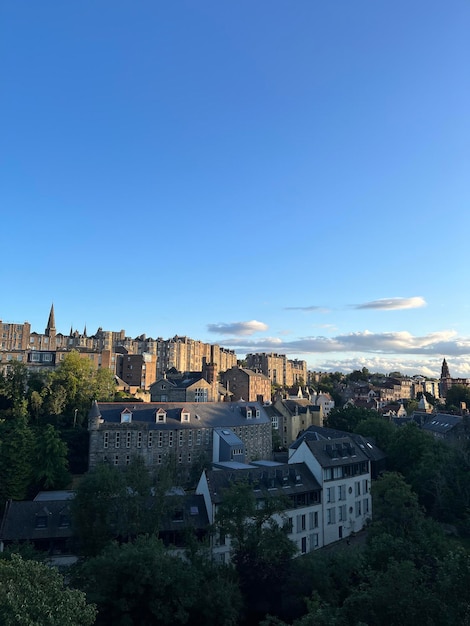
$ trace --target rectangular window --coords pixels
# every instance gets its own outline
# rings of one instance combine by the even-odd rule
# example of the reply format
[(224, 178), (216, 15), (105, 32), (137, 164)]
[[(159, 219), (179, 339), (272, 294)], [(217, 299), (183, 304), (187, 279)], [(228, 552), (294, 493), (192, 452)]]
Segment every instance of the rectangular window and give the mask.
[(313, 512), (309, 512), (309, 529), (311, 530), (318, 527), (318, 513), (319, 512), (315, 511)]
[(192, 446), (193, 436), (193, 431), (191, 430), (189, 431), (188, 432), (188, 446)]
[(288, 534), (293, 533), (293, 518), (289, 516), (286, 522), (286, 528)]
[(191, 452), (188, 452), (187, 462), (190, 464), (191, 462)]
[(335, 501), (335, 487), (331, 487), (326, 490), (327, 503), (334, 503)]
[(137, 448), (141, 448), (142, 444), (142, 433), (140, 430), (137, 435)]
[(179, 446), (183, 446), (183, 431), (179, 431)]
[(130, 455), (126, 455), (126, 465), (129, 465), (130, 463)]
[(338, 521), (346, 521), (346, 505), (342, 505), (338, 507)]
[(116, 454), (114, 457), (114, 465), (118, 465), (119, 463), (119, 455)]
[(157, 464), (161, 464), (162, 462), (162, 454), (160, 453), (158, 454), (157, 455)]
[(117, 432), (115, 434), (115, 447), (118, 448), (120, 447), (120, 434), (121, 433)]
[(342, 485), (338, 486), (338, 500), (341, 501), (346, 500), (346, 485)]
[(327, 509), (327, 524), (334, 524), (336, 523), (335, 508), (333, 507)]
[(301, 553), (304, 554), (307, 552), (307, 539), (306, 537), (302, 537), (301, 540)]
[(162, 447), (163, 445), (163, 432), (160, 431), (158, 434), (158, 447)]
[(355, 513), (356, 517), (359, 517), (361, 514), (361, 502), (360, 500), (355, 502)]
[(333, 468), (333, 478), (335, 479), (339, 479), (343, 477), (343, 471), (341, 466), (338, 466)]
[(152, 447), (153, 439), (153, 433), (151, 430), (148, 434), (148, 446), (149, 448)]
[(132, 433), (131, 432), (127, 432), (126, 437), (126, 447), (129, 448), (131, 447), (131, 437)]
[(173, 431), (169, 431), (168, 436), (169, 438), (168, 443), (169, 447), (172, 447), (173, 445)]
[(314, 533), (310, 535), (310, 550), (312, 550), (318, 547), (319, 543), (319, 538), (318, 533)]
[(355, 496), (357, 497), (361, 495), (361, 486), (360, 481), (356, 481), (358, 482), (355, 482)]
[(104, 439), (103, 446), (104, 448), (108, 448), (109, 442), (109, 432), (104, 432)]
[(369, 498), (365, 498), (363, 501), (363, 508), (364, 514), (368, 514), (369, 512)]
[(201, 431), (199, 430), (197, 430), (196, 435), (196, 444), (197, 446), (201, 445)]
[(368, 488), (368, 479), (363, 479), (362, 484), (362, 491), (364, 495), (368, 493), (369, 489)]
[(178, 463), (181, 464), (182, 464), (182, 453), (179, 453), (178, 456)]

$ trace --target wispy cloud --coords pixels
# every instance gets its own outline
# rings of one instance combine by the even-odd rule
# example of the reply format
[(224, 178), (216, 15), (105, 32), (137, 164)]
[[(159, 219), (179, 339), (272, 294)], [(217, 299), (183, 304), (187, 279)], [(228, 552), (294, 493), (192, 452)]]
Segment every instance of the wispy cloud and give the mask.
[(291, 341), (283, 341), (278, 338), (267, 338), (244, 340), (236, 338), (224, 340), (225, 344), (241, 351), (265, 351), (274, 350), (291, 354), (348, 353), (400, 354), (407, 355), (452, 355), (456, 356), (470, 355), (470, 337), (458, 337), (454, 331), (444, 331), (432, 333), (422, 336), (414, 336), (407, 331), (375, 333), (365, 331), (328, 337), (322, 336), (306, 337)]
[(209, 324), (207, 327), (209, 332), (225, 335), (245, 336), (249, 336), (257, 332), (264, 332), (269, 328), (265, 323), (255, 320), (229, 323)]
[(320, 313), (328, 312), (328, 309), (322, 306), (313, 305), (311, 306), (296, 306), (284, 307), (284, 310), (295, 310), (307, 312), (322, 312)]
[(407, 298), (395, 297), (393, 298), (386, 298), (355, 305), (355, 309), (370, 309), (389, 310), (406, 309), (419, 308), (427, 305), (423, 297), (415, 297)]

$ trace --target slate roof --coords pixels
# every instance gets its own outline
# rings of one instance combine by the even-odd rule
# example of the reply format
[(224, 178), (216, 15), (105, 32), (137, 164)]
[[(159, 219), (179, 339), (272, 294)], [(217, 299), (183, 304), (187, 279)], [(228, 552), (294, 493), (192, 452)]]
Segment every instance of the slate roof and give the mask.
[(460, 416), (445, 414), (437, 413), (439, 414), (432, 415), (430, 421), (422, 425), (422, 429), (427, 431), (445, 436), (454, 428), (462, 423), (462, 417)]
[[(6, 506), (0, 530), (0, 539), (7, 541), (15, 541), (34, 540), (54, 538), (69, 538), (73, 535), (70, 523), (65, 525), (65, 516), (70, 517), (70, 503), (62, 500), (16, 501), (9, 500)], [(47, 521), (45, 528), (37, 528), (36, 521), (38, 517), (45, 517)]]
[(275, 467), (254, 467), (250, 465), (243, 469), (233, 470), (229, 469), (217, 470), (206, 470), (206, 474), (211, 500), (214, 504), (222, 503), (224, 490), (228, 489), (233, 482), (246, 480), (252, 486), (256, 498), (264, 500), (266, 490), (271, 494), (289, 496), (314, 491), (320, 491), (321, 487), (313, 475), (304, 463), (295, 463), (293, 464), (279, 464)]
[(160, 531), (182, 531), (188, 528), (201, 529), (205, 529), (209, 526), (209, 521), (203, 495), (187, 494), (183, 496), (169, 496), (169, 502), (170, 512), (164, 514), (159, 527)]
[(365, 451), (349, 436), (334, 439), (330, 441), (322, 439), (318, 440), (312, 438), (302, 436), (290, 447), (294, 449), (298, 448), (304, 440), (321, 466), (326, 468), (352, 464), (370, 460)]
[(351, 438), (356, 446), (360, 448), (370, 461), (382, 461), (387, 457), (381, 449), (377, 447), (373, 439), (357, 434), (330, 428), (312, 425), (302, 433), (296, 441), (290, 447), (296, 449), (300, 444), (301, 440), (305, 439), (321, 441), (341, 439), (347, 437)]
[[(218, 428), (229, 428), (238, 426), (260, 424), (268, 424), (272, 422), (259, 402), (240, 402), (228, 403), (214, 402), (202, 403), (178, 402), (168, 403), (162, 402), (146, 403), (121, 402), (117, 403), (96, 403), (90, 412), (89, 417), (96, 417), (96, 410), (104, 421), (99, 426), (104, 429), (106, 424), (121, 424), (121, 413), (128, 408), (132, 413), (132, 423), (147, 424), (149, 428), (168, 430), (179, 428), (193, 428), (197, 427)], [(155, 423), (155, 413), (160, 408), (165, 409), (167, 416), (166, 423)], [(181, 423), (181, 409), (190, 412), (190, 422)], [(244, 416), (243, 410), (252, 407), (252, 417), (248, 418)], [(256, 417), (256, 410), (260, 410), (260, 417)]]

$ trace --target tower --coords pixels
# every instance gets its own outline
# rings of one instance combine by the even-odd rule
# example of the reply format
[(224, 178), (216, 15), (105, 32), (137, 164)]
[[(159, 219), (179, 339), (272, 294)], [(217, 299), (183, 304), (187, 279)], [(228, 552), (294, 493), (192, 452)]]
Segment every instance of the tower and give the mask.
[(447, 363), (445, 357), (442, 364), (441, 373), (439, 384), (439, 392), (441, 397), (445, 398), (447, 390), (452, 386), (452, 381)]
[(44, 343), (47, 344), (46, 348), (50, 350), (56, 350), (56, 332), (55, 319), (54, 306), (52, 303), (47, 324), (45, 331), (45, 338)]

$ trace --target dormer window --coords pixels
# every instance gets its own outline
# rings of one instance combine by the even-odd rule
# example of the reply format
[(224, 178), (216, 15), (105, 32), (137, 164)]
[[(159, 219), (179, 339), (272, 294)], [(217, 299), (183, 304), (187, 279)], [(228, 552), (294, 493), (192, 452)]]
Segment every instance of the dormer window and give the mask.
[(46, 512), (44, 511), (45, 512), (38, 513), (35, 518), (35, 529), (46, 529), (48, 526), (48, 516)]
[(159, 408), (156, 412), (155, 416), (156, 420), (155, 418), (156, 423), (166, 423), (166, 421), (167, 415), (165, 410), (161, 408)]
[(255, 414), (256, 418), (259, 418), (260, 416), (260, 410), (258, 409), (256, 409), (256, 413)]
[(252, 417), (252, 412), (251, 408), (248, 408), (247, 406), (246, 411), (246, 417), (247, 419), (251, 419)]
[(125, 408), (121, 413), (121, 423), (130, 423), (132, 420), (132, 413), (129, 409)]
[(182, 410), (181, 413), (181, 422), (189, 423), (190, 421), (190, 414), (188, 411)]

